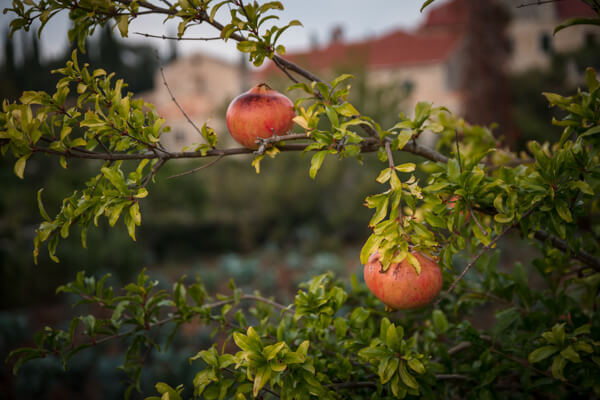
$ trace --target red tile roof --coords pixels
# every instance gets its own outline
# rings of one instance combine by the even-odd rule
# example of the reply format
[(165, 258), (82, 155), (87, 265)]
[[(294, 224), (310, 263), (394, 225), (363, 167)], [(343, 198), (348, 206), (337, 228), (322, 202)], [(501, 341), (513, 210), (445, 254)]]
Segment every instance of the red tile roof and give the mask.
[[(431, 8), (428, 13), (423, 27), (426, 28), (434, 26), (451, 25), (461, 25), (466, 24), (468, 16), (466, 0), (453, 0), (449, 2), (441, 5), (439, 5)], [(482, 0), (475, 0), (478, 1)]]
[(592, 8), (587, 5), (581, 0), (564, 0), (556, 2), (556, 8), (559, 18), (563, 19), (577, 17), (591, 17), (596, 16)]
[[(350, 65), (354, 67), (383, 68), (389, 66), (412, 65), (434, 63), (446, 60), (459, 42), (461, 35), (457, 33), (410, 33), (403, 31), (395, 31), (378, 38), (362, 42), (348, 43), (332, 43), (326, 47), (299, 53), (290, 53), (285, 57), (293, 62), (315, 70), (322, 70)], [(265, 73), (275, 69), (272, 63), (266, 68)]]

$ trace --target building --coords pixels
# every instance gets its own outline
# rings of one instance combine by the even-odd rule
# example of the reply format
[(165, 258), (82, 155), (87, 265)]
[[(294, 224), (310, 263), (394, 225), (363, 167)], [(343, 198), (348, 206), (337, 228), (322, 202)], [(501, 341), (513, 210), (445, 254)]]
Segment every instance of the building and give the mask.
[[(326, 78), (330, 78), (340, 71), (363, 71), (367, 84), (376, 87), (400, 82), (410, 89), (409, 97), (404, 105), (407, 110), (412, 110), (418, 101), (427, 101), (442, 105), (459, 114), (463, 112), (462, 76), (464, 69), (466, 32), (469, 2), (478, 0), (452, 0), (437, 2), (427, 8), (424, 22), (415, 31), (396, 30), (378, 37), (355, 42), (345, 42), (341, 31), (337, 29), (327, 45), (300, 52), (286, 53), (287, 59)], [(507, 32), (507, 68), (514, 73), (534, 68), (542, 69), (550, 67), (552, 51), (562, 52), (578, 48), (598, 35), (593, 27), (580, 26), (572, 27), (553, 36), (553, 30), (558, 24), (571, 17), (593, 15), (592, 10), (579, 0), (564, 0), (519, 8), (523, 0), (496, 0), (503, 4), (510, 17)], [(197, 126), (207, 121), (225, 140), (229, 140), (224, 119), (227, 102), (237, 94), (247, 89), (249, 74), (242, 64), (232, 64), (204, 55), (197, 54), (174, 62), (165, 68), (166, 79), (175, 97)], [(143, 97), (155, 104), (158, 111), (172, 128), (172, 132), (164, 135), (163, 142), (170, 150), (178, 150), (193, 143), (200, 143), (201, 139), (170, 98), (159, 74), (156, 78), (156, 89)], [(274, 76), (283, 77), (272, 62), (252, 75), (252, 81), (269, 81)]]
[[(408, 103), (409, 110), (419, 101), (428, 101), (445, 106), (454, 112), (461, 113), (462, 99), (461, 93), (463, 64), (469, 1), (476, 0), (453, 0), (434, 4), (425, 10), (427, 14), (424, 23), (413, 31), (396, 30), (382, 36), (358, 42), (345, 43), (339, 39), (342, 35), (338, 32), (332, 36), (333, 40), (325, 46), (307, 51), (286, 54), (286, 58), (302, 66), (328, 77), (345, 66), (352, 68), (364, 68), (367, 72), (366, 78), (371, 85), (384, 85), (390, 82), (404, 81), (412, 89)], [(509, 24), (506, 32), (508, 49), (507, 68), (512, 72), (521, 72), (528, 69), (544, 69), (550, 67), (551, 52), (563, 52), (581, 47), (586, 42), (598, 36), (596, 27), (576, 26), (552, 36), (556, 26), (567, 19), (577, 16), (594, 16), (593, 11), (580, 0), (566, 0), (523, 7), (518, 7), (525, 1), (517, 0), (496, 0), (502, 3), (509, 15)], [(262, 74), (275, 73), (276, 67), (270, 64)]]
[[(205, 122), (219, 133), (227, 130), (224, 120), (225, 111), (229, 101), (243, 90), (246, 90), (247, 72), (243, 65), (228, 62), (203, 54), (195, 55), (177, 60), (164, 67), (164, 74), (168, 86), (179, 104), (194, 123), (200, 128)], [(172, 131), (162, 135), (162, 142), (169, 151), (176, 151), (190, 145), (204, 143), (203, 139), (187, 120), (171, 97), (164, 83), (162, 75), (158, 72), (155, 78), (154, 91), (140, 95), (147, 101), (154, 104), (158, 114), (165, 118)]]

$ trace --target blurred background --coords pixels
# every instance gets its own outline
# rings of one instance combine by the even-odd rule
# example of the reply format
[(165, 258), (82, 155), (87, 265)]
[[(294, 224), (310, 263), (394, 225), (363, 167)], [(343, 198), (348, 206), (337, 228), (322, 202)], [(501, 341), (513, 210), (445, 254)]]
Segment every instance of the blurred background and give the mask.
[[(43, 186), (47, 211), (56, 213), (64, 196), (81, 186), (98, 164), (73, 161), (64, 171), (53, 158), (37, 157), (28, 162), (25, 181), (18, 180), (11, 168), (15, 160), (0, 158), (0, 356), (3, 360), (11, 349), (32, 343), (33, 332), (47, 325), (66, 326), (68, 318), (87, 311), (70, 307), (75, 299), (54, 293), (57, 286), (74, 279), (76, 272), (84, 269), (90, 274), (113, 273), (109, 282), (114, 288), (130, 281), (143, 267), (167, 289), (182, 273), (192, 277), (198, 273), (211, 293), (225, 289), (230, 278), (249, 291), (256, 289), (285, 303), (292, 300), (298, 283), (327, 270), (346, 278), (354, 272), (362, 279), (359, 250), (368, 233), (369, 210), (362, 206), (365, 195), (381, 190), (375, 179), (381, 163), (368, 154), (362, 167), (353, 160), (326, 161), (314, 182), (308, 176), (309, 158), (296, 154), (281, 154), (276, 160), (264, 159), (259, 177), (250, 165), (251, 157), (228, 158), (199, 173), (168, 181), (165, 177), (200, 165), (198, 161), (169, 163), (159, 174), (148, 198), (141, 204), (144, 221), (134, 244), (123, 227), (90, 229), (87, 250), (82, 249), (76, 236), (62, 242), (57, 253), (62, 263), (54, 264), (43, 254), (37, 267), (32, 264), (33, 233), (40, 221), (35, 194)], [(600, 38), (597, 31), (576, 27), (552, 36), (553, 27), (569, 17), (589, 15), (589, 10), (580, 0), (566, 0), (521, 8), (522, 1), (437, 1), (420, 15), (421, 0), (380, 1), (365, 7), (363, 1), (286, 1), (282, 21), (299, 18), (306, 27), (290, 29), (283, 37), (289, 59), (327, 79), (346, 71), (354, 74), (352, 101), (360, 111), (390, 128), (401, 112), (409, 114), (418, 100), (445, 106), (476, 124), (498, 123), (495, 131), (501, 144), (520, 150), (528, 140), (555, 141), (561, 131), (550, 124), (553, 114), (540, 92), (570, 93), (582, 83), (585, 66), (600, 67)], [(206, 121), (219, 132), (221, 146), (234, 146), (227, 133), (223, 115), (231, 98), (261, 81), (283, 91), (290, 83), (273, 65), (251, 68), (230, 43), (160, 40), (134, 34), (175, 35), (176, 27), (150, 18), (130, 26), (130, 39), (123, 40), (109, 27), (99, 31), (89, 40), (84, 58), (93, 67), (115, 72), (129, 84), (127, 89), (153, 103), (173, 130), (163, 136), (164, 145), (175, 151), (201, 140), (170, 100), (157, 67), (162, 64), (172, 92), (197, 125)], [(50, 358), (27, 364), (16, 378), (4, 363), (0, 369), (0, 399), (120, 399), (127, 384), (122, 373), (114, 368), (123, 360), (114, 347), (80, 353), (66, 374), (57, 361)], [(25, 89), (53, 91), (57, 80), (49, 71), (64, 65), (74, 46), (67, 41), (68, 15), (60, 15), (48, 26), (40, 39), (32, 32), (7, 36), (11, 14), (0, 15), (0, 98), (15, 101)], [(158, 378), (170, 383), (190, 382), (194, 373), (186, 358), (211, 344), (210, 331), (194, 330), (178, 336), (170, 352), (155, 355), (142, 377), (142, 389), (147, 395)], [(201, 26), (185, 34), (190, 37), (214, 36), (214, 32)], [(397, 163), (411, 160), (409, 155), (398, 155)]]

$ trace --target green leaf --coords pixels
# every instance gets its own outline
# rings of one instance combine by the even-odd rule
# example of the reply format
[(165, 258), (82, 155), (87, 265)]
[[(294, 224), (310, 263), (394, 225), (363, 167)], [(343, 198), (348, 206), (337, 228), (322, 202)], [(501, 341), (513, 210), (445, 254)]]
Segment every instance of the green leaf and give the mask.
[(389, 180), (391, 176), (391, 172), (392, 172), (391, 168), (386, 168), (382, 170), (376, 179), (377, 182), (383, 184)]
[(250, 41), (246, 40), (247, 41), (242, 41), (237, 43), (237, 49), (242, 52), (248, 53), (253, 52), (257, 50), (257, 42)]
[(589, 324), (585, 324), (575, 329), (576, 330), (572, 333), (576, 336), (578, 336), (584, 334), (589, 334), (591, 331), (591, 325)]
[(589, 18), (575, 17), (568, 20), (556, 26), (553, 33), (554, 35), (560, 31), (566, 28), (577, 25), (593, 25), (600, 26), (600, 18), (596, 17), (597, 18)]
[(120, 32), (122, 37), (127, 37), (128, 35), (128, 29), (129, 23), (128, 16), (126, 15), (121, 15), (118, 19), (118, 28)]
[(139, 226), (141, 223), (141, 216), (139, 208), (139, 204), (138, 202), (134, 202), (134, 203), (130, 208), (130, 215), (135, 225)]
[(457, 159), (451, 159), (449, 160), (448, 161), (448, 177), (451, 181), (455, 182), (457, 181), (460, 174), (460, 168)]
[(397, 150), (402, 150), (408, 142), (413, 136), (413, 131), (409, 130), (403, 130), (398, 134), (397, 139), (398, 143), (397, 148)]
[(251, 340), (245, 335), (242, 334), (238, 332), (234, 332), (233, 337), (234, 341), (239, 348), (245, 351), (251, 351), (256, 350), (256, 349), (252, 344)]
[(410, 388), (416, 389), (420, 388), (416, 380), (407, 370), (404, 362), (401, 362), (399, 372), (400, 370), (400, 377), (402, 381), (407, 386)]
[(421, 361), (415, 358), (412, 358), (407, 362), (409, 367), (414, 371), (418, 373), (419, 374), (424, 374), (426, 371), (424, 366)]
[(333, 128), (338, 128), (340, 125), (338, 116), (333, 107), (326, 105), (325, 108), (326, 114)]
[(104, 175), (111, 183), (114, 187), (122, 193), (127, 193), (128, 191), (127, 186), (123, 177), (119, 170), (112, 168), (104, 167), (100, 169)]
[(560, 349), (556, 346), (545, 346), (538, 348), (531, 352), (528, 357), (528, 361), (533, 364), (533, 363), (537, 363), (547, 358), (556, 353)]
[(369, 222), (369, 227), (373, 227), (376, 225), (386, 217), (388, 211), (389, 197), (386, 197), (382, 199), (383, 201), (378, 204), (376, 210), (375, 214), (374, 214)]
[[(379, 374), (382, 385), (383, 384), (387, 383), (394, 375), (398, 368), (399, 362), (399, 358), (394, 357), (388, 360), (384, 365), (383, 361), (381, 365), (380, 364)], [(380, 369), (383, 365), (383, 370)]]
[(300, 364), (305, 362), (306, 358), (304, 355), (297, 352), (288, 352), (283, 356), (282, 361), (286, 364)]
[(569, 345), (564, 349), (560, 352), (561, 356), (570, 361), (576, 363), (580, 363), (581, 361), (579, 354), (577, 353), (571, 345)]
[(286, 347), (286, 343), (284, 342), (280, 342), (275, 344), (267, 346), (263, 349), (263, 354), (267, 360), (268, 361), (269, 361), (276, 357), (279, 352), (284, 348)]
[(51, 221), (51, 220), (46, 211), (42, 201), (42, 193), (44, 189), (45, 188), (41, 188), (37, 193), (37, 201), (39, 210), (42, 217), (47, 221)]
[(555, 208), (561, 218), (568, 223), (573, 222), (572, 216), (570, 211), (566, 202), (561, 200), (556, 200), (555, 203)]
[(309, 172), (310, 177), (313, 179), (315, 178), (317, 173), (321, 166), (328, 151), (324, 150), (318, 152), (313, 156), (311, 160), (311, 164)]
[(409, 173), (414, 171), (416, 167), (416, 164), (412, 163), (406, 163), (402, 164), (395, 166), (395, 169), (400, 172)]
[(340, 317), (336, 317), (334, 321), (334, 326), (336, 337), (339, 339), (345, 338), (348, 329), (347, 324), (345, 319)]
[(18, 159), (14, 166), (14, 173), (21, 179), (25, 178), (24, 177), (24, 172), (26, 164), (27, 161), (30, 156), (30, 154), (28, 154), (23, 156)]
[(253, 392), (253, 396), (256, 397), (258, 393), (265, 385), (269, 380), (271, 376), (271, 370), (268, 366), (259, 367), (254, 378)]
[(353, 79), (354, 77), (353, 75), (349, 74), (342, 74), (334, 79), (331, 83), (332, 90), (333, 89), (339, 85), (339, 84), (348, 79)]
[(230, 0), (226, 0), (216, 4), (211, 10), (209, 18), (211, 23), (214, 22), (214, 18), (219, 8), (224, 5), (230, 2), (228, 1)]
[(434, 0), (426, 0), (423, 4), (420, 9), (420, 12), (422, 12), (426, 7), (432, 3), (433, 3)]
[(400, 349), (400, 339), (398, 336), (396, 328), (394, 324), (390, 324), (390, 325), (387, 330), (386, 335), (386, 342), (387, 346), (393, 350), (399, 351)]
[(566, 380), (563, 373), (564, 373), (564, 369), (567, 363), (567, 361), (563, 356), (559, 355), (555, 356), (557, 357), (554, 357), (551, 369), (552, 371), (552, 375), (557, 379), (564, 381), (566, 381)]
[(442, 310), (434, 310), (432, 314), (433, 327), (437, 334), (442, 334), (446, 332), (448, 328), (448, 322), (446, 317)]
[(561, 324), (557, 324), (552, 327), (552, 335), (554, 339), (556, 344), (558, 344), (562, 346), (564, 344), (566, 335), (565, 332), (564, 328), (565, 324), (563, 323)]
[(600, 82), (599, 82), (595, 71), (594, 68), (588, 67), (586, 70), (585, 76), (585, 80), (590, 92), (592, 92), (598, 88), (599, 86), (600, 88)]
[(370, 256), (378, 249), (379, 245), (384, 238), (376, 234), (372, 234), (367, 240), (363, 246), (361, 250), (360, 256), (360, 260), (363, 265), (367, 263)]
[(587, 130), (583, 133), (579, 136), (581, 137), (584, 137), (594, 135), (600, 133), (600, 125), (597, 125)]
[(351, 103), (346, 102), (342, 104), (334, 106), (335, 111), (339, 114), (347, 117), (351, 117), (355, 116), (360, 115), (360, 114)]
[(418, 259), (413, 255), (409, 252), (407, 253), (406, 254), (406, 259), (412, 266), (414, 268), (417, 275), (420, 275), (421, 271), (421, 265)]

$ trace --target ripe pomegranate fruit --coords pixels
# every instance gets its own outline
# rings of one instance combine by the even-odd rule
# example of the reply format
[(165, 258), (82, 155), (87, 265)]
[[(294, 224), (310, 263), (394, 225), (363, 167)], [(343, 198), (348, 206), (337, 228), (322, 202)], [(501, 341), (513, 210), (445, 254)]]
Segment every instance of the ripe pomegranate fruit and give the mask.
[(291, 100), (262, 82), (244, 93), (236, 97), (229, 105), (226, 115), (226, 121), (230, 133), (237, 142), (250, 149), (257, 149), (259, 145), (255, 142), (259, 138), (267, 138), (277, 135), (286, 134), (293, 126), (293, 119), (295, 115)]
[(430, 303), (441, 291), (443, 282), (441, 270), (436, 262), (418, 252), (411, 252), (421, 264), (421, 271), (418, 276), (415, 269), (406, 259), (399, 263), (392, 264), (385, 272), (381, 272), (380, 254), (376, 252), (372, 254), (364, 268), (364, 277), (366, 284), (373, 294), (389, 307), (393, 309), (411, 309), (421, 307)]

